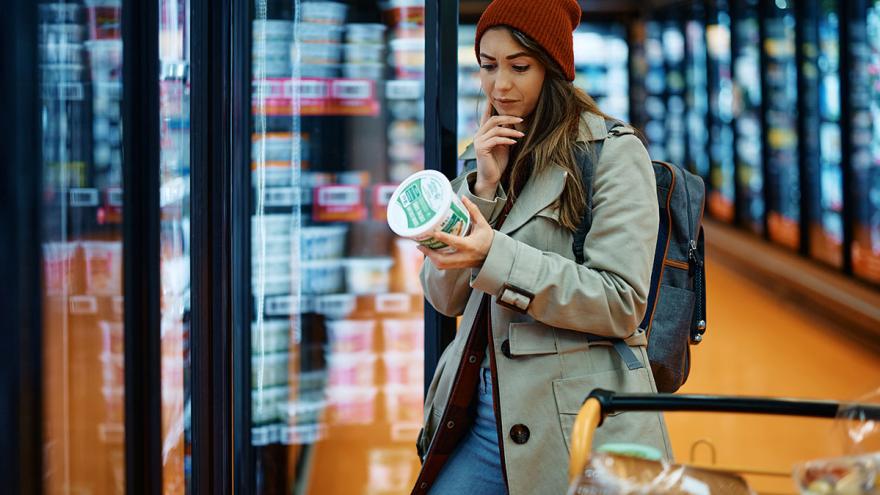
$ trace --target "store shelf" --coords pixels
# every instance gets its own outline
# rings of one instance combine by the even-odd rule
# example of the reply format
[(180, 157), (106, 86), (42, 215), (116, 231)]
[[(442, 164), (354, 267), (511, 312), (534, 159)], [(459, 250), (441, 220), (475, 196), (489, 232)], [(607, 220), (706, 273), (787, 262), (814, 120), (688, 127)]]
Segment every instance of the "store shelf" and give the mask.
[(358, 79), (336, 78), (331, 79), (313, 78), (269, 78), (253, 81), (253, 96), (252, 113), (257, 116), (373, 116), (379, 115), (381, 108), (376, 92), (376, 81), (367, 79)]

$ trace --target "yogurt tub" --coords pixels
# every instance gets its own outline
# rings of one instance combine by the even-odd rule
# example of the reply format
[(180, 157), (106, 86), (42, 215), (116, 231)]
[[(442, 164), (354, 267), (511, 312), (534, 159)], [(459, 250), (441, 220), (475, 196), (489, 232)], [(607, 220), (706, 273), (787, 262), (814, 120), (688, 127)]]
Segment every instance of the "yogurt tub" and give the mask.
[(302, 276), (301, 280), (302, 286), (302, 293), (315, 295), (337, 293), (342, 291), (344, 284), (344, 274), (343, 265), (341, 260), (312, 260), (302, 262)]
[(303, 22), (296, 25), (296, 40), (305, 43), (327, 43), (340, 44), (342, 40), (344, 29), (340, 26), (336, 26), (324, 24), (319, 24)]
[(263, 37), (267, 40), (290, 40), (293, 36), (294, 23), (290, 21), (278, 20), (253, 20), (253, 28), (255, 44), (256, 46), (256, 41)]
[(39, 26), (40, 34), (40, 42), (45, 44), (64, 43), (79, 44), (84, 40), (85, 28), (78, 24), (42, 24)]
[(302, 228), (301, 233), (301, 252), (302, 258), (307, 260), (316, 259), (328, 259), (341, 257), (344, 252), (345, 246), (345, 237), (348, 230), (347, 225), (342, 224), (340, 225), (312, 226)]
[(393, 265), (392, 258), (380, 257), (378, 258), (351, 258), (345, 260), (346, 270), (346, 283), (348, 292), (354, 294), (380, 294), (389, 292), (391, 276), (390, 271)]
[(387, 217), (390, 228), (397, 235), (414, 240), (426, 247), (444, 252), (454, 252), (454, 249), (435, 239), (432, 234), (437, 231), (461, 236), (469, 233), (470, 217), (462, 202), (453, 191), (450, 182), (442, 173), (432, 170), (425, 170), (411, 175), (398, 186), (391, 198), (388, 208)]
[(80, 5), (75, 3), (47, 3), (38, 5), (40, 23), (44, 25), (49, 24), (76, 24), (81, 22), (80, 13), (81, 15)]
[(370, 353), (373, 348), (374, 338), (376, 327), (376, 320), (333, 320), (326, 322), (327, 329), (329, 334), (331, 351), (336, 354), (343, 353)]
[(342, 45), (331, 43), (301, 43), (295, 44), (289, 52), (292, 64), (298, 63), (308, 65), (334, 65), (339, 63), (342, 53)]
[(357, 299), (355, 295), (351, 294), (331, 294), (317, 297), (315, 301), (316, 311), (322, 314), (327, 318), (333, 320), (339, 320), (347, 318), (356, 310), (357, 304)]
[(386, 28), (385, 24), (371, 23), (354, 23), (346, 25), (346, 40), (348, 43), (367, 44), (382, 45), (384, 42), (384, 35)]
[(309, 23), (327, 24), (340, 26), (344, 23), (348, 6), (346, 3), (319, 1), (307, 1), (300, 4), (302, 20)]
[(367, 64), (359, 64), (347, 63), (342, 66), (343, 73), (343, 77), (354, 79), (366, 79), (379, 80), (383, 78), (385, 70), (385, 65), (373, 63)]
[(384, 45), (358, 44), (345, 44), (344, 51), (345, 62), (353, 64), (381, 64), (383, 60), (382, 57), (384, 49)]

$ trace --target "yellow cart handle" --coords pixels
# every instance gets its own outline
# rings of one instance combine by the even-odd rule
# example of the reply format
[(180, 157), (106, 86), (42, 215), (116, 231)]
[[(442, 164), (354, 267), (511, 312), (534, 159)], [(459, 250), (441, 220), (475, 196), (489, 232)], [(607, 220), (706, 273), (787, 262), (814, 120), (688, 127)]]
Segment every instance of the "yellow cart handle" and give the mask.
[(569, 468), (569, 484), (571, 484), (584, 470), (589, 461), (592, 448), (593, 436), (600, 423), (602, 410), (600, 401), (593, 397), (589, 397), (580, 409), (574, 423), (571, 435), (571, 454)]

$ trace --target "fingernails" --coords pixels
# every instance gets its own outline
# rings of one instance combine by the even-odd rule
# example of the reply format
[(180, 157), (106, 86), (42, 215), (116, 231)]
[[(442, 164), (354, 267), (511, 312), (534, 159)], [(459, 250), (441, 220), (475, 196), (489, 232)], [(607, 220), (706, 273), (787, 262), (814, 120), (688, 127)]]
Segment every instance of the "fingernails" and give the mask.
[(525, 120), (522, 118), (517, 117), (517, 119), (519, 122), (523, 122)]

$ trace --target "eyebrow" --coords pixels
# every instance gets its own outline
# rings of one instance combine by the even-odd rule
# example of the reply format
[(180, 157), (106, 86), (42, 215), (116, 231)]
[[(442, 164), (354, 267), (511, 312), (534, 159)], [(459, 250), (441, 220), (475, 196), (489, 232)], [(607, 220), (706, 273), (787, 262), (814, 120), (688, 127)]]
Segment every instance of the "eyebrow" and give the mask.
[[(513, 54), (506, 57), (507, 60), (510, 60), (523, 56), (529, 57), (532, 56), (525, 52), (520, 52)], [(481, 52), (479, 56), (492, 60), (497, 60), (496, 58)]]

